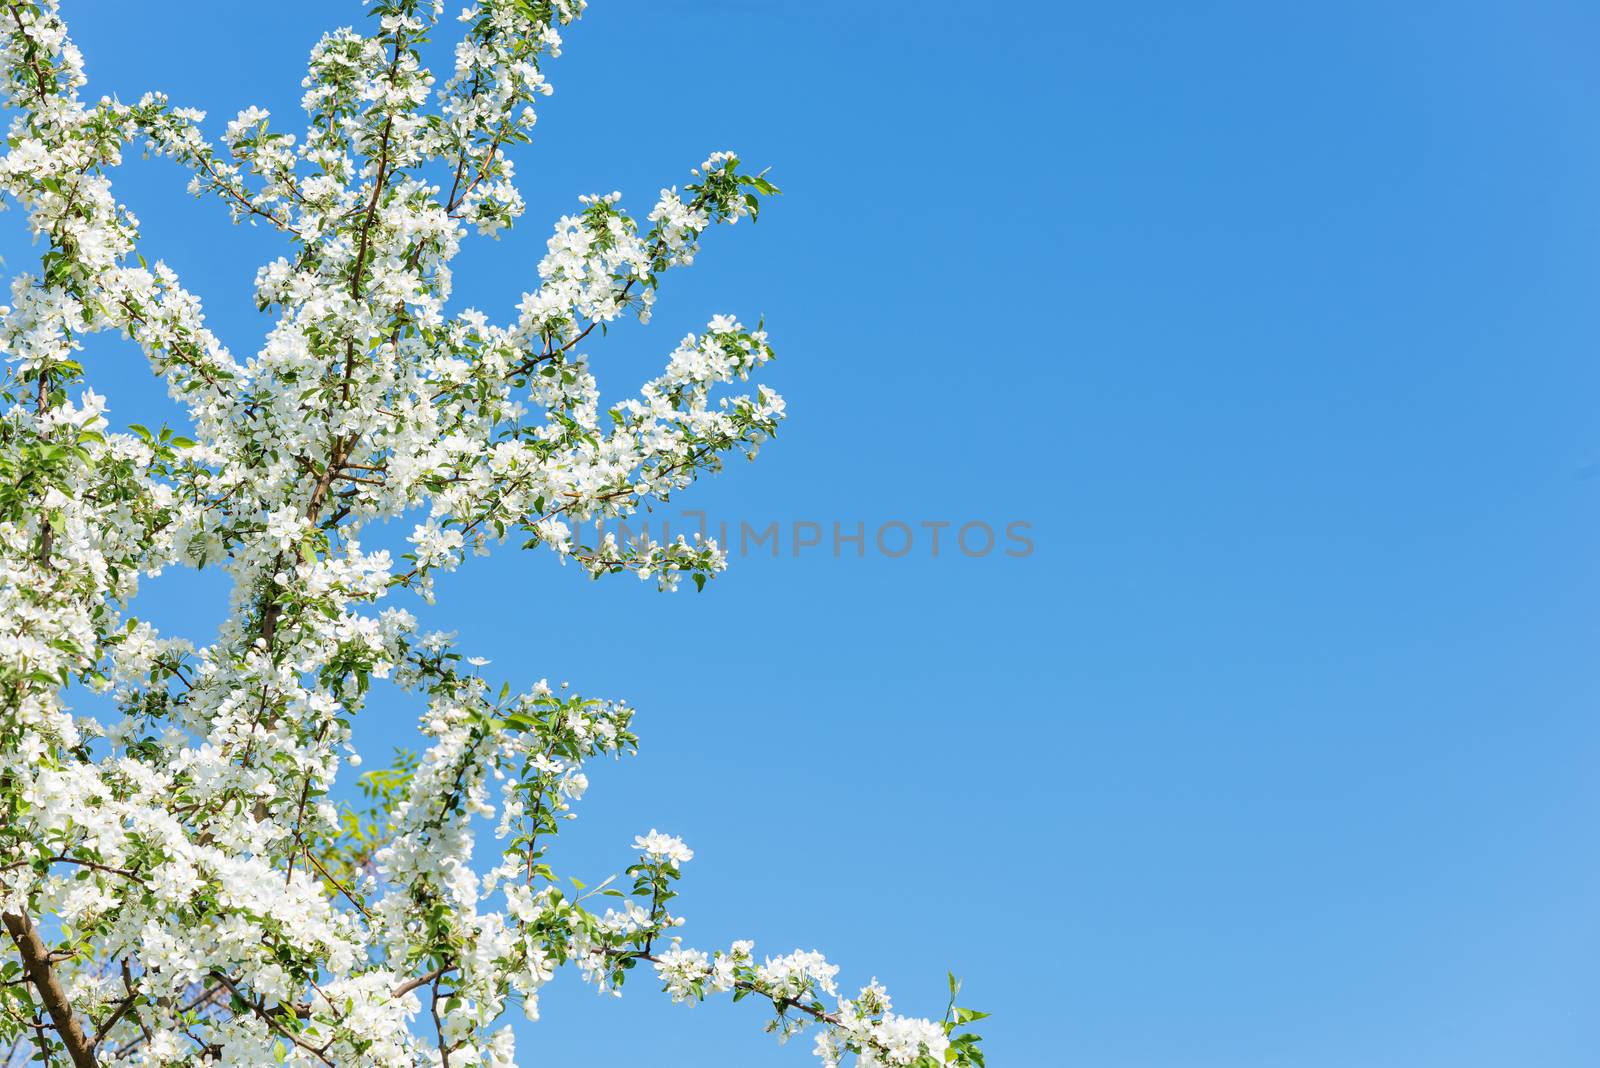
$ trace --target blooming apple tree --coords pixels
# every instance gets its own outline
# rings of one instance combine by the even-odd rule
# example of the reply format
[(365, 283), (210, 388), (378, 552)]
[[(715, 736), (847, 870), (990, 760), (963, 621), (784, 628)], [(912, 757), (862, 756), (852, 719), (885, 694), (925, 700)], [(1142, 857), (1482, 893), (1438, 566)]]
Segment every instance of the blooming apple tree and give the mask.
[[(737, 387), (773, 356), (765, 331), (724, 315), (681, 340), (633, 397), (603, 406), (586, 348), (624, 316), (646, 320), (666, 276), (692, 262), (711, 227), (754, 218), (774, 186), (718, 151), (638, 218), (614, 194), (586, 197), (553, 227), (536, 281), (507, 325), (448, 307), (452, 261), (468, 233), (498, 234), (523, 214), (508, 150), (530, 138), (544, 71), (583, 0), (484, 0), (459, 13), (453, 72), (436, 81), (419, 51), (443, 20), (438, 0), (376, 0), (365, 33), (340, 28), (316, 43), (303, 84), (304, 134), (289, 135), (252, 107), (207, 141), (200, 113), (153, 93), (134, 103), (83, 97), (84, 69), (54, 0), (8, 0), (0, 24), (8, 128), (0, 182), (43, 250), (37, 271), (16, 277), (0, 319), (5, 365), (0, 459), (0, 1054), (54, 1064), (513, 1065), (512, 1008), (537, 1019), (539, 990), (565, 964), (607, 992), (644, 967), (675, 1001), (753, 998), (780, 1036), (811, 1028), (822, 1061), (878, 1065), (982, 1064), (969, 1011), (951, 1006), (941, 1021), (899, 1015), (876, 982), (847, 997), (820, 954), (758, 955), (749, 941), (707, 953), (681, 944), (673, 902), (688, 847), (655, 829), (632, 842), (638, 858), (617, 881), (575, 890), (546, 863), (547, 845), (586, 787), (585, 761), (634, 750), (633, 709), (541, 684), (521, 694), (490, 684), (447, 635), (423, 632), (403, 600), (433, 597), (435, 577), (511, 538), (599, 574), (631, 572), (671, 588), (687, 575), (699, 586), (724, 565), (713, 541), (588, 538), (581, 532), (677, 492), (739, 453), (753, 458), (785, 414), (777, 393)], [(108, 176), (129, 146), (167, 156), (192, 173), (191, 191), (282, 235), (285, 254), (259, 270), (253, 299), (273, 324), (258, 353), (241, 361), (206, 327), (199, 303), (170, 268), (137, 255), (138, 221), (114, 196)], [(78, 357), (83, 337), (104, 330), (131, 338), (189, 418), (183, 434), (111, 422)], [(142, 577), (173, 566), (222, 568), (232, 581), (229, 619), (207, 642), (161, 633), (128, 611)], [(426, 747), (360, 779), (366, 802), (333, 803), (340, 766), (357, 763), (350, 728), (376, 683), (416, 703)], [(361, 536), (392, 520), (416, 525), (403, 554), (364, 546)], [(74, 717), (67, 700), (83, 687), (110, 696), (116, 714)], [(499, 841), (487, 863), (475, 839), (485, 829)]]

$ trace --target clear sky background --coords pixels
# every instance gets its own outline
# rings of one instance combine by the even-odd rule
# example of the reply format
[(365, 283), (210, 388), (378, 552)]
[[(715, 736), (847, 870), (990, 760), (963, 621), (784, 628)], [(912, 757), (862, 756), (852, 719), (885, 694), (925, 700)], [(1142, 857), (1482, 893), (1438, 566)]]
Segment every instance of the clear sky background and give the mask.
[[(481, 560), (440, 584), (446, 624), (517, 687), (546, 676), (639, 706), (643, 754), (602, 769), (555, 856), (589, 878), (626, 865), (632, 836), (656, 825), (696, 848), (681, 901), (695, 945), (753, 936), (768, 953), (816, 947), (844, 965), (847, 984), (882, 978), (905, 1011), (938, 1014), (947, 967), (964, 977), (997, 1066), (1572, 1066), (1600, 1064), (1600, 677), (1600, 120), (1600, 18), (1580, 2), (1284, 4), (599, 2), (569, 36), (533, 147), (518, 157), (530, 215), (501, 242), (474, 241), (458, 262), (458, 298), (504, 320), (533, 279), (549, 223), (582, 193), (621, 190), (640, 209), (712, 150), (735, 147), (785, 189), (758, 226), (717, 230), (696, 267), (669, 278), (653, 326), (620, 330), (592, 350), (603, 385), (627, 392), (713, 312), (766, 317), (781, 356), (765, 379), (790, 400), (791, 420), (774, 446), (673, 503), (738, 523), (1030, 522), (1036, 550), (1025, 559), (915, 550), (901, 559), (817, 550), (740, 559), (702, 594), (662, 595), (627, 577), (592, 584), (544, 553)], [(262, 103), (293, 127), (305, 54), (322, 29), (362, 19), (357, 3), (76, 2), (65, 4), (97, 93), (160, 89), (210, 111), (213, 134), (243, 105)], [(545, 997), (546, 1020), (521, 1027), (525, 1063), (809, 1064), (809, 1048), (777, 1048), (753, 1005), (673, 1007), (642, 974), (621, 1002), (598, 998), (564, 974)], [(265, 331), (249, 283), (279, 242), (187, 197), (170, 163), (132, 162), (117, 187), (145, 221), (146, 255), (174, 263), (236, 355), (252, 352)], [(130, 347), (108, 339), (90, 348), (90, 373), (120, 425), (169, 410)], [(221, 606), (211, 577), (173, 574), (151, 583), (140, 608), (168, 627), (215, 618)], [(412, 739), (416, 707), (389, 698), (366, 712), (359, 736), (372, 755)], [(27, 262), (14, 214), (0, 219), (8, 267)]]

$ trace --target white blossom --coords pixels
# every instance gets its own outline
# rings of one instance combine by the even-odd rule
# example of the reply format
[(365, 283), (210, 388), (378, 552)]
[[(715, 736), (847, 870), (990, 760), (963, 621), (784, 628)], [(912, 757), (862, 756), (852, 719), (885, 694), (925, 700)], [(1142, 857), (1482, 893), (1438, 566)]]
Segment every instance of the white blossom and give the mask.
[[(839, 999), (834, 966), (812, 951), (755, 961), (748, 941), (711, 954), (678, 943), (677, 884), (692, 849), (656, 829), (634, 840), (637, 862), (591, 889), (555, 871), (546, 849), (589, 787), (588, 761), (634, 751), (633, 708), (541, 682), (519, 694), (489, 679), (449, 632), (424, 632), (403, 599), (433, 600), (436, 578), (514, 538), (596, 575), (630, 573), (670, 590), (688, 575), (699, 587), (727, 566), (712, 540), (595, 537), (582, 532), (665, 500), (736, 455), (755, 456), (786, 414), (781, 396), (761, 385), (735, 392), (774, 357), (764, 327), (719, 314), (668, 351), (659, 374), (632, 390), (602, 393), (589, 356), (611, 322), (648, 318), (667, 273), (692, 263), (710, 227), (754, 217), (775, 188), (729, 152), (714, 153), (637, 220), (618, 191), (585, 196), (553, 226), (511, 323), (453, 305), (451, 264), (470, 235), (510, 229), (525, 211), (509, 152), (530, 139), (552, 59), (583, 0), (474, 2), (460, 12), (451, 72), (438, 78), (423, 65), (425, 39), (442, 35), (440, 1), (373, 0), (365, 30), (335, 29), (316, 42), (303, 83), (304, 130), (292, 134), (257, 106), (226, 122), (218, 150), (200, 130), (206, 113), (150, 92), (133, 104), (82, 96), (87, 77), (54, 0), (14, 0), (0, 29), (9, 122), (0, 186), (42, 248), (38, 269), (15, 277), (0, 316), (7, 407), (0, 431), (0, 907), (7, 980), (44, 1011), (0, 1013), (0, 1039), (24, 1056), (42, 1032), (74, 1062), (512, 1066), (511, 1003), (537, 1019), (540, 988), (566, 963), (611, 994), (645, 961), (675, 1001), (723, 993), (764, 999), (779, 1034), (817, 1025), (825, 1061), (854, 1053), (862, 1065), (942, 1064), (971, 1050), (947, 1023), (895, 1015), (880, 987)], [(140, 256), (138, 221), (113, 195), (111, 177), (128, 147), (170, 157), (190, 172), (189, 188), (283, 241), (246, 295), (271, 321), (258, 351), (239, 358), (208, 328), (201, 303), (160, 258)], [(130, 424), (91, 387), (83, 339), (108, 330), (130, 339), (186, 415), (179, 429)], [(211, 634), (167, 635), (129, 612), (142, 580), (171, 567), (220, 568), (232, 585), (226, 621)], [(363, 804), (333, 802), (340, 771), (363, 763), (350, 731), (374, 696), (416, 714), (426, 746), (361, 776)], [(108, 696), (116, 713), (80, 719), (66, 703), (78, 684)], [(404, 552), (363, 547), (363, 534), (411, 529)], [(499, 858), (483, 865), (482, 829), (492, 830)]]

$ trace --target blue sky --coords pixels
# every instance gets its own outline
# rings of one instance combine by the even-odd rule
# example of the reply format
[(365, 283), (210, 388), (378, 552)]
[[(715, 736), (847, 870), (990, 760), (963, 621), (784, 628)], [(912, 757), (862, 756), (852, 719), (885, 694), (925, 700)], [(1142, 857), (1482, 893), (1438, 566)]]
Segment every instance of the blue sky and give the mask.
[[(463, 643), (519, 686), (545, 675), (640, 707), (643, 755), (600, 771), (557, 857), (585, 877), (625, 866), (632, 836), (657, 825), (695, 847), (682, 901), (691, 942), (822, 949), (857, 983), (877, 975), (907, 1011), (938, 1013), (947, 967), (964, 977), (997, 1066), (1578, 1066), (1600, 1051), (1599, 717), (1600, 483), (1600, 140), (1596, 13), (1580, 3), (1002, 5), (687, 1), (600, 3), (569, 35), (534, 146), (518, 159), (530, 216), (505, 240), (472, 243), (458, 264), (458, 298), (503, 318), (533, 279), (547, 224), (581, 193), (620, 190), (638, 207), (714, 149), (736, 148), (786, 190), (757, 226), (715, 232), (695, 268), (669, 280), (652, 327), (619, 331), (593, 352), (603, 383), (627, 391), (711, 313), (765, 315), (781, 357), (765, 379), (787, 396), (792, 417), (775, 445), (673, 503), (737, 523), (865, 522), (1031, 523), (1031, 556), (906, 555), (752, 554), (700, 594), (661, 595), (628, 578), (592, 584), (544, 554), (483, 560), (441, 584)], [(265, 103), (292, 125), (304, 55), (321, 30), (361, 19), (357, 3), (131, 4), (67, 3), (97, 93), (165, 90), (223, 123), (245, 104)], [(808, 1048), (776, 1048), (751, 1006), (672, 1007), (643, 980), (620, 1002), (597, 999), (565, 975), (524, 1037), (524, 1057), (605, 1062), (650, 1051), (662, 1064), (810, 1064)], [(175, 167), (134, 161), (117, 186), (145, 222), (146, 255), (175, 264), (235, 352), (251, 352), (265, 330), (248, 284), (277, 241), (185, 196)], [(129, 347), (96, 341), (89, 372), (122, 423), (168, 409)], [(211, 579), (172, 573), (151, 584), (140, 607), (171, 625), (221, 611)], [(414, 707), (374, 706), (359, 729), (369, 749), (409, 741)], [(16, 214), (2, 219), (8, 267), (27, 262)]]

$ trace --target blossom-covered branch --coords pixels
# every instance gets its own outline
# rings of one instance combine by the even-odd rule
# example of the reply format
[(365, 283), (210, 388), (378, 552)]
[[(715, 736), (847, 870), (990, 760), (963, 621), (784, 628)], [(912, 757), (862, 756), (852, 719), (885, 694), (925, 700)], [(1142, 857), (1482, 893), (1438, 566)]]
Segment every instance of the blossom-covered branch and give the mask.
[[(754, 458), (785, 416), (782, 398), (765, 386), (739, 387), (774, 357), (764, 325), (721, 314), (671, 348), (659, 373), (626, 394), (601, 394), (589, 350), (622, 317), (646, 321), (668, 274), (691, 264), (712, 227), (755, 219), (776, 187), (730, 152), (715, 152), (638, 216), (614, 192), (583, 197), (555, 226), (512, 322), (450, 307), (453, 259), (470, 235), (504, 232), (524, 213), (509, 152), (530, 139), (563, 31), (582, 11), (580, 0), (484, 0), (461, 11), (452, 72), (437, 80), (422, 61), (444, 9), (430, 0), (374, 0), (365, 29), (329, 32), (311, 51), (297, 133), (250, 107), (208, 139), (205, 114), (153, 92), (132, 103), (85, 97), (84, 65), (54, 0), (4, 0), (0, 53), (10, 123), (0, 185), (42, 247), (39, 270), (17, 276), (1, 315), (0, 449), (0, 1051), (51, 1062), (511, 1065), (509, 1006), (537, 1018), (539, 990), (564, 963), (611, 992), (643, 961), (679, 1001), (720, 991), (767, 1000), (779, 1033), (815, 1025), (826, 1062), (854, 1053), (864, 1065), (982, 1064), (963, 1009), (938, 1022), (895, 1015), (879, 986), (839, 999), (832, 967), (808, 952), (755, 963), (747, 943), (711, 957), (681, 947), (671, 907), (687, 846), (652, 830), (623, 879), (587, 887), (554, 871), (547, 848), (587, 787), (586, 763), (635, 751), (632, 708), (549, 685), (496, 689), (447, 634), (424, 633), (402, 598), (434, 598), (436, 577), (505, 542), (544, 547), (596, 576), (628, 571), (670, 590), (686, 575), (701, 586), (726, 565), (715, 541), (584, 540), (585, 528), (667, 499), (737, 455)], [(140, 255), (138, 219), (113, 196), (110, 178), (125, 150), (143, 148), (187, 170), (191, 192), (279, 235), (283, 252), (258, 271), (253, 299), (272, 325), (258, 352), (235, 358), (170, 266)], [(130, 338), (187, 416), (185, 428), (114, 427), (78, 352), (100, 330)], [(170, 567), (222, 568), (232, 584), (227, 620), (213, 635), (166, 635), (129, 611), (142, 579)], [(361, 778), (366, 807), (331, 801), (340, 771), (357, 763), (350, 726), (378, 693), (419, 710), (425, 747)], [(75, 717), (66, 699), (76, 685), (110, 696), (116, 715)], [(365, 544), (397, 520), (414, 530), (401, 552)], [(480, 871), (476, 842), (486, 827), (500, 840), (499, 861)]]

